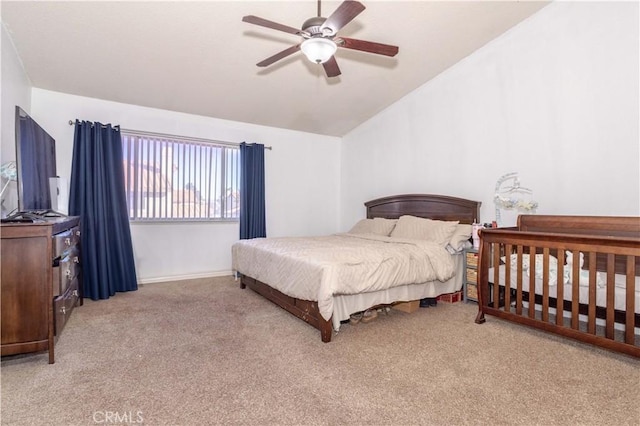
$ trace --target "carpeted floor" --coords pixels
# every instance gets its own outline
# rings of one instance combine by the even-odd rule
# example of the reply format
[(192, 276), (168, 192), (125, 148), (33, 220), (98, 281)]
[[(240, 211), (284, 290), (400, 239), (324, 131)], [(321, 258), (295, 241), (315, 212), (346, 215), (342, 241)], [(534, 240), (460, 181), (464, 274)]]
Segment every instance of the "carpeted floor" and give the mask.
[(474, 424), (499, 425), (640, 425), (640, 361), (489, 317), (485, 325), (474, 324), (476, 304), (441, 304), (409, 314), (393, 310), (368, 324), (344, 325), (329, 344), (322, 344), (318, 331), (249, 290), (241, 290), (231, 277), (145, 285), (136, 292), (121, 294), (102, 302), (85, 301), (85, 305), (75, 310), (56, 346), (56, 363), (48, 366), (46, 353), (1, 359), (1, 422), (7, 425), (68, 425), (130, 423), (157, 425), (190, 425), (223, 424), (245, 425), (314, 424), (339, 425), (451, 425)]

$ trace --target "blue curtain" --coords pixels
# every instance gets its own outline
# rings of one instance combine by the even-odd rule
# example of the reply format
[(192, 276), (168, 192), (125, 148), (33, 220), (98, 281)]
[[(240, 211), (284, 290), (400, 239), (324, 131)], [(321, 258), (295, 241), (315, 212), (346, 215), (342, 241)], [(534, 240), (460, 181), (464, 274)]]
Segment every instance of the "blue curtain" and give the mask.
[(80, 217), (84, 297), (89, 297), (94, 300), (106, 299), (118, 292), (137, 290), (137, 281), (126, 201), (122, 146), (119, 128), (85, 121), (80, 122), (76, 119), (70, 189), (69, 210), (70, 214)]
[(265, 183), (264, 160), (264, 145), (260, 144), (247, 144), (243, 142), (240, 146), (241, 177), (240, 182), (240, 239), (246, 239), (266, 237), (265, 202)]

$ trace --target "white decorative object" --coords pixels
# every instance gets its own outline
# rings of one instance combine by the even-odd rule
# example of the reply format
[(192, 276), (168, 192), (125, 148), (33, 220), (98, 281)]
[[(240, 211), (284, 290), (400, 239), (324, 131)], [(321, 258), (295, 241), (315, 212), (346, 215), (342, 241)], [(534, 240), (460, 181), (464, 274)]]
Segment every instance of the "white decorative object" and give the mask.
[(0, 192), (0, 200), (2, 200), (4, 194), (7, 187), (11, 181), (17, 181), (17, 176), (16, 161), (10, 161), (5, 163), (0, 166), (0, 176), (7, 181)]
[(533, 191), (528, 188), (521, 186), (517, 172), (511, 172), (500, 177), (496, 183), (494, 198), (494, 203), (496, 207), (496, 221), (499, 227), (503, 225), (501, 218), (501, 210), (516, 210), (516, 212), (534, 214), (539, 204), (532, 198)]
[(480, 245), (479, 232), (479, 230), (484, 228), (483, 224), (475, 223), (473, 224), (472, 225), (472, 232), (473, 248), (475, 249), (479, 249)]

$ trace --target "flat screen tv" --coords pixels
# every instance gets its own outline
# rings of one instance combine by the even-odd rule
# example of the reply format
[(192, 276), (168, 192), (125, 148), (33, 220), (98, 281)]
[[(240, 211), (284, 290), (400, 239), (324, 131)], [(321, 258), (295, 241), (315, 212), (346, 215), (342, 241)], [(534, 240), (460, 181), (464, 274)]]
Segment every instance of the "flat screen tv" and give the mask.
[(56, 169), (56, 157), (55, 140), (34, 120), (20, 107), (16, 105), (16, 122), (15, 126), (16, 138), (16, 160), (18, 195), (18, 208), (20, 212), (27, 212), (43, 210), (51, 211), (52, 205), (49, 178), (57, 176)]

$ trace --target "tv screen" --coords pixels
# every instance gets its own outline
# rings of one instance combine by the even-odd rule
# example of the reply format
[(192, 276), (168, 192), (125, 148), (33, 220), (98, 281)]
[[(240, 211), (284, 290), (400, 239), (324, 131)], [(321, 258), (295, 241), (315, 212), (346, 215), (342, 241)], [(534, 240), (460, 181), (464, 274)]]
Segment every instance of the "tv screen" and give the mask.
[(16, 158), (18, 197), (18, 207), (21, 212), (25, 212), (37, 210), (50, 210), (52, 205), (51, 200), (49, 178), (56, 177), (56, 159), (55, 140), (43, 129), (23, 110), (16, 105)]

